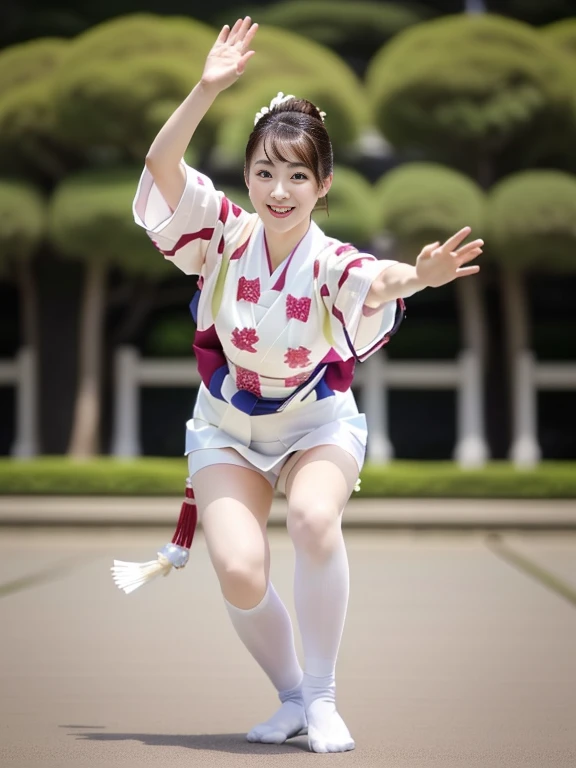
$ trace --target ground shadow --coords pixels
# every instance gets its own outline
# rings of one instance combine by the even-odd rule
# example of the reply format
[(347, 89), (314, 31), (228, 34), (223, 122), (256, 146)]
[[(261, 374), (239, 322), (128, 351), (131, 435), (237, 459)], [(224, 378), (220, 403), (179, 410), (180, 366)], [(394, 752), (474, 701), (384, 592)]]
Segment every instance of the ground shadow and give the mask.
[[(175, 747), (238, 754), (282, 755), (309, 751), (307, 736), (297, 737), (282, 745), (251, 743), (246, 740), (245, 733), (211, 734), (191, 734), (181, 735), (175, 734), (78, 732), (69, 733), (78, 739), (101, 742), (134, 741), (140, 741), (144, 746)], [(103, 726), (77, 726), (84, 728), (103, 728)]]

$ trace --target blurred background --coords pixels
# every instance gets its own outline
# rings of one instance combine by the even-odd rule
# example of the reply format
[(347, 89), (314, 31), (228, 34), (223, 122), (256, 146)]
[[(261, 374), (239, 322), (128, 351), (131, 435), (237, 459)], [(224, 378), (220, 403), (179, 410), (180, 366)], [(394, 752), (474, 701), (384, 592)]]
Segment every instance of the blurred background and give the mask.
[(192, 348), (194, 328), (188, 309), (197, 284), (162, 259), (132, 220), (131, 203), (147, 149), (162, 124), (198, 80), (205, 57), (222, 25), (249, 13), (261, 26), (247, 74), (221, 96), (200, 127), (187, 157), (238, 204), (250, 208), (242, 182), (243, 151), (256, 112), (279, 91), (309, 98), (325, 111), (337, 161), (329, 214), (314, 214), (325, 232), (382, 257), (412, 261), (423, 245), (469, 225), (486, 243), (480, 276), (409, 298), (407, 318), (393, 342), (358, 370), (357, 394), (370, 420), (370, 460), (454, 460), (463, 467), (479, 467), (492, 460), (510, 460), (514, 467), (533, 467), (543, 460), (576, 460), (576, 141), (576, 3), (571, 0), (423, 0), (419, 2), (308, 0), (204, 3), (178, 0), (6, 1), (0, 15), (0, 455), (27, 458), (43, 455), (182, 456), (184, 423), (191, 413), (196, 387)]

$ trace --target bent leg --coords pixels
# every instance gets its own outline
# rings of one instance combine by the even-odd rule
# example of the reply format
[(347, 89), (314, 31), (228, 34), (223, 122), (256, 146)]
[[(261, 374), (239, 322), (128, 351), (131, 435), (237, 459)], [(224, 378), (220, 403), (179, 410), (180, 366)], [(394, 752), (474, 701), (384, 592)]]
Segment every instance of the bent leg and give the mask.
[(277, 689), (282, 706), (273, 718), (251, 730), (247, 737), (251, 741), (264, 741), (270, 743), (281, 743), (300, 732), (306, 724), (301, 694), (302, 671), (296, 655), (292, 624), (286, 609), (269, 580), (270, 557), (266, 526), (272, 499), (272, 487), (259, 473), (237, 465), (219, 464), (203, 468), (193, 475), (193, 486), (209, 554), (217, 574), (225, 600), (226, 607), (236, 631), (243, 643)]
[(336, 709), (335, 698), (335, 667), (347, 610), (349, 587), (348, 561), (341, 528), (342, 512), (358, 477), (358, 467), (353, 457), (337, 446), (317, 446), (306, 452), (295, 465), (287, 479), (286, 487), (288, 503), (288, 530), (295, 548), (295, 574), (294, 589), (295, 603), (305, 656), (303, 693), (307, 716), (310, 748), (317, 752), (347, 751), (354, 748), (354, 741)]

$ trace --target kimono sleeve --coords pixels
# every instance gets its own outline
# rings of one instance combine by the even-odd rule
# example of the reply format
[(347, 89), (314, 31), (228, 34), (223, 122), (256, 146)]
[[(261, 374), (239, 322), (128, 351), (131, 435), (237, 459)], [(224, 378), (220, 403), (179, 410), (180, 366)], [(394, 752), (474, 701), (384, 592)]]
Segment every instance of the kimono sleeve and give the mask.
[(233, 238), (249, 214), (228, 200), (222, 192), (218, 192), (209, 178), (183, 162), (186, 178), (184, 191), (176, 209), (172, 211), (158, 189), (150, 172), (145, 168), (141, 176), (133, 205), (134, 222), (145, 229), (154, 244), (164, 256), (187, 274), (200, 274), (208, 261), (208, 273), (222, 255), (227, 240)]
[(388, 342), (390, 338), (397, 330), (404, 316), (404, 303), (401, 298), (386, 303), (375, 311), (364, 306), (373, 279), (387, 267), (397, 262), (378, 260), (372, 255), (359, 253), (354, 249), (353, 253), (339, 255), (335, 253), (329, 257), (326, 264), (325, 281), (321, 288), (321, 296), (328, 312), (330, 341), (334, 349), (343, 360), (353, 358), (361, 363)]

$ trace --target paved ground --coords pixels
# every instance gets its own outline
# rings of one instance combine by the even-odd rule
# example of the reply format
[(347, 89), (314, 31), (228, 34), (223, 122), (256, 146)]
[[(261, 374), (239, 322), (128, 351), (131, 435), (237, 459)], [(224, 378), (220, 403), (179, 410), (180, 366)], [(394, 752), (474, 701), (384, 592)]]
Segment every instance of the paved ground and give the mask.
[[(356, 739), (356, 751), (340, 755), (309, 754), (304, 737), (280, 747), (247, 744), (245, 731), (272, 711), (276, 703), (268, 682), (236, 639), (227, 619), (200, 535), (188, 568), (127, 597), (114, 588), (108, 571), (112, 558), (149, 559), (164, 536), (144, 529), (4, 529), (0, 531), (0, 764), (5, 768), (196, 766), (289, 768), (321, 762), (335, 765), (407, 768), (574, 768), (576, 761), (576, 533), (517, 533), (513, 534), (347, 531), (352, 577), (351, 601), (338, 670), (339, 707)], [(272, 531), (273, 579), (291, 611), (292, 550), (284, 532)]]

